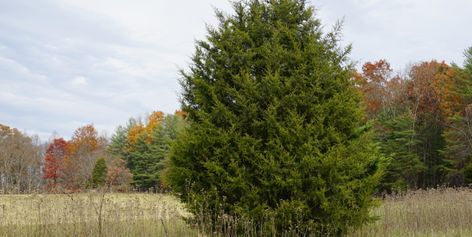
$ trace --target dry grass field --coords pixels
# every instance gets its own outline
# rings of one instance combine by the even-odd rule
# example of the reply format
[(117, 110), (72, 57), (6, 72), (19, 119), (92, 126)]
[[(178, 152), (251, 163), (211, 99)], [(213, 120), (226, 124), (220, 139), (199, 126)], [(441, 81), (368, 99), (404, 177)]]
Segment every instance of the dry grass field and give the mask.
[(437, 237), (442, 236), (446, 237), (455, 236), (472, 236), (472, 189), (441, 189), (433, 190), (422, 190), (411, 192), (403, 196), (394, 196), (386, 197), (381, 206), (374, 211), (375, 215), (379, 218), (377, 222), (366, 226), (356, 233), (351, 235), (356, 237), (375, 236), (396, 236), (400, 237), (415, 236), (430, 236)]
[[(57, 195), (0, 195), (0, 236), (199, 236), (198, 231), (190, 228), (182, 219), (189, 216), (183, 205), (170, 195), (154, 194), (115, 194), (85, 193), (87, 194)], [(382, 236), (472, 236), (472, 189), (443, 189), (441, 190), (415, 191), (402, 196), (392, 196), (385, 198), (382, 203), (374, 212), (378, 219), (375, 223), (365, 226), (361, 230), (350, 234), (351, 237)]]
[(168, 195), (152, 194), (117, 194), (86, 193), (66, 195), (61, 194), (37, 195), (0, 195), (0, 236), (134, 236), (196, 236), (196, 232), (187, 227), (181, 217), (188, 216), (183, 207), (174, 197)]

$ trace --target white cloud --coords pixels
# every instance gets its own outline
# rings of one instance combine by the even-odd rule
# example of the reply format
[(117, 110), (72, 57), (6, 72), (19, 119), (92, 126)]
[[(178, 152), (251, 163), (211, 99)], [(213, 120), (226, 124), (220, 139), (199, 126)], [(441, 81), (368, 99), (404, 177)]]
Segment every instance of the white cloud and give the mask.
[(71, 82), (73, 84), (71, 85), (80, 86), (86, 86), (88, 83), (86, 78), (82, 76), (78, 76), (74, 78), (73, 78)]
[(435, 59), (451, 62), (462, 63), (464, 49), (471, 46), (472, 32), (467, 30), (467, 24), (472, 21), (472, 15), (470, 11), (472, 7), (472, 1), (466, 0), (447, 1), (437, 0), (396, 0), (390, 1), (368, 0), (319, 0), (314, 3), (319, 4), (320, 14), (327, 25), (333, 24), (335, 20), (345, 17), (344, 32), (344, 42), (353, 43), (352, 57), (361, 62), (377, 60), (384, 58), (391, 62), (395, 68), (404, 68), (407, 63)]
[(26, 80), (30, 80), (34, 83), (35, 82), (44, 82), (48, 81), (48, 77), (42, 74), (34, 72), (30, 69), (18, 62), (12, 59), (6, 57), (2, 57), (2, 55), (0, 55), (0, 69), (3, 75), (3, 80), (6, 81), (10, 78), (6, 78), (12, 73), (15, 73), (21, 75), (21, 79)]

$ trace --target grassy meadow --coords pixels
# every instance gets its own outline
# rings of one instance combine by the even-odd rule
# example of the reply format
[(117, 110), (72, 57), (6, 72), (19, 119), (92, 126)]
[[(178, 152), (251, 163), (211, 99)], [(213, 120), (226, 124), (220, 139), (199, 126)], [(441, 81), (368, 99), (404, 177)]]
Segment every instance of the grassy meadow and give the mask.
[[(121, 194), (85, 193), (77, 194), (0, 195), (0, 236), (202, 236), (196, 228), (190, 228), (183, 219), (191, 216), (177, 199), (169, 195), (159, 194)], [(353, 237), (381, 236), (472, 236), (472, 190), (466, 189), (442, 189), (438, 190), (417, 191), (401, 196), (387, 196), (373, 213), (379, 218), (376, 222), (366, 226), (354, 233), (349, 234)]]
[(351, 235), (356, 237), (373, 236), (396, 236), (400, 237), (407, 236), (442, 236), (446, 237), (455, 236), (472, 236), (472, 189), (442, 189), (420, 190), (412, 192), (402, 196), (389, 196), (384, 199), (379, 207), (374, 210), (374, 215), (378, 216), (378, 221), (364, 227), (356, 233)]
[(10, 195), (0, 195), (0, 236), (134, 236), (197, 236), (196, 232), (186, 226), (183, 218), (189, 215), (184, 209), (183, 205), (170, 195), (154, 194), (123, 194), (83, 193), (84, 194)]

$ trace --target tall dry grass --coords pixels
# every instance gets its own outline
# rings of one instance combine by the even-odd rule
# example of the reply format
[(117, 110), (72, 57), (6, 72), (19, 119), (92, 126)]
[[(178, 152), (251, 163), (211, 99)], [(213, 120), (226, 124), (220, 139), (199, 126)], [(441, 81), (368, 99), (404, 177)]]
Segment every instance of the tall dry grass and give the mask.
[(197, 232), (189, 228), (182, 219), (189, 215), (175, 198), (169, 195), (153, 194), (119, 194), (97, 193), (66, 195), (62, 194), (34, 195), (0, 195), (0, 236), (106, 236), (197, 236)]
[[(193, 226), (189, 226), (184, 219), (191, 217), (180, 202), (170, 195), (156, 194), (129, 194), (85, 193), (87, 194), (56, 195), (52, 194), (44, 195), (0, 195), (0, 236), (134, 236), (201, 236), (204, 232), (212, 236), (237, 236), (236, 226), (243, 230), (243, 236), (268, 236), (268, 232), (264, 234), (256, 223), (233, 219), (223, 215), (216, 228), (203, 220), (195, 221)], [(378, 220), (348, 235), (352, 237), (382, 236), (472, 236), (472, 189), (438, 189), (436, 190), (416, 191), (401, 195), (388, 196), (383, 200), (381, 205), (373, 211), (374, 215), (378, 216)], [(299, 233), (287, 231), (286, 233), (275, 233), (281, 236), (316, 236), (316, 233)]]
[(382, 201), (382, 205), (372, 212), (379, 218), (375, 223), (365, 226), (360, 230), (350, 235), (353, 237), (378, 236), (447, 236), (472, 236), (472, 189), (465, 188), (457, 189), (452, 189), (439, 189), (421, 190), (410, 192), (404, 195), (396, 195), (388, 196)]

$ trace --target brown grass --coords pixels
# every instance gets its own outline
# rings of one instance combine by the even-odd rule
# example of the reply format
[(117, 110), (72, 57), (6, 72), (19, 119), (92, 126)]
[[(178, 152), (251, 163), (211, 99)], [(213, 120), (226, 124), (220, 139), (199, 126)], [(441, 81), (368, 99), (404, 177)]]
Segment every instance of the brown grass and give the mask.
[(59, 195), (50, 194), (46, 195), (0, 195), (0, 236), (196, 236), (196, 232), (187, 227), (182, 218), (189, 215), (184, 209), (182, 204), (173, 197), (168, 195), (154, 194), (120, 194), (89, 193), (85, 194)]
[(374, 215), (378, 216), (379, 220), (372, 224), (363, 227), (362, 229), (351, 235), (352, 237), (377, 236), (468, 236), (472, 236), (472, 189), (441, 189), (421, 190), (408, 193), (402, 196), (390, 196), (385, 198), (382, 205), (374, 211)]
[[(198, 231), (189, 227), (183, 219), (191, 216), (185, 209), (183, 205), (170, 195), (156, 194), (116, 194), (88, 193), (86, 194), (58, 195), (0, 195), (0, 236), (166, 236), (199, 236)], [(378, 220), (349, 235), (350, 237), (380, 236), (472, 236), (472, 189), (440, 189), (438, 190), (416, 191), (402, 196), (398, 195), (386, 197), (378, 208), (373, 211), (374, 215), (378, 216)], [(198, 229), (205, 227), (205, 223), (199, 223)], [(264, 233), (254, 233), (249, 236), (257, 236)]]

